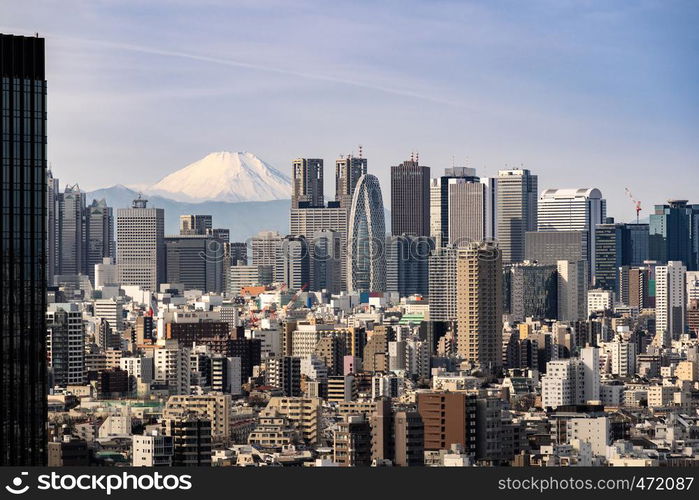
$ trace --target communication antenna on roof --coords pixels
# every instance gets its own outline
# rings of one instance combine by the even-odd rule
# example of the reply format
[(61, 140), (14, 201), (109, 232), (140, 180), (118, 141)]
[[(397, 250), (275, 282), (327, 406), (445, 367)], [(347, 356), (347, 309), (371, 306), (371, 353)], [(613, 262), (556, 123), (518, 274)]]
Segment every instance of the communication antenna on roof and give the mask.
[(415, 162), (419, 164), (419, 152), (416, 152), (415, 158)]
[(359, 150), (359, 157), (360, 159), (363, 158), (363, 147), (361, 144), (358, 146)]
[(410, 158), (411, 163), (413, 160), (414, 162), (415, 157), (414, 159), (414, 152), (411, 151)]
[(452, 168), (456, 167), (455, 166), (455, 155), (452, 155)]

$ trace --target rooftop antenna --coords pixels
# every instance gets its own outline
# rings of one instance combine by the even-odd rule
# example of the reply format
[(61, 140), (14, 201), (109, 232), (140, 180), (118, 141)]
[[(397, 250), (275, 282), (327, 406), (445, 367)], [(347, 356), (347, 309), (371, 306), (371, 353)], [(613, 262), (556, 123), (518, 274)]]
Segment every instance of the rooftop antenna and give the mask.
[(358, 146), (359, 150), (359, 157), (360, 159), (363, 158), (363, 147), (361, 144)]
[(410, 157), (410, 161), (413, 162), (414, 160), (414, 152), (411, 151)]
[(628, 187), (626, 187), (625, 190), (626, 195), (630, 198), (630, 200), (634, 203), (635, 207), (637, 221), (637, 225), (639, 222), (639, 215), (641, 210), (641, 202), (635, 199), (633, 195)]
[(416, 152), (415, 158), (415, 162), (419, 164), (419, 152)]
[(455, 168), (455, 157), (456, 156), (452, 155), (452, 168)]

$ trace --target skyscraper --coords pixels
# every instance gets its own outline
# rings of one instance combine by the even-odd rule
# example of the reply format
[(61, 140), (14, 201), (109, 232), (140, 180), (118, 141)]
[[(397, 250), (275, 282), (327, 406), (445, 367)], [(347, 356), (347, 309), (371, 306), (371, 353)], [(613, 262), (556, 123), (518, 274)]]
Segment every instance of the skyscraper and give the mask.
[(429, 297), (430, 321), (451, 322), (456, 321), (456, 301), (457, 290), (456, 271), (457, 249), (449, 247), (436, 248), (429, 258)]
[(311, 267), (310, 274), (311, 284), (310, 289), (316, 291), (323, 290), (327, 290), (331, 293), (338, 293), (343, 289), (342, 284), (342, 263), (345, 253), (342, 249), (342, 241), (340, 235), (337, 231), (326, 229), (327, 230), (316, 231), (310, 243), (311, 259)]
[(587, 233), (587, 244), (586, 259), (589, 263), (589, 279), (594, 279), (595, 261), (595, 233), (597, 225), (602, 223), (606, 218), (606, 200), (602, 198), (601, 190), (594, 188), (581, 188), (577, 189), (548, 189), (542, 192), (538, 206), (538, 231), (582, 231)]
[(106, 201), (103, 199), (99, 201), (95, 200), (87, 207), (86, 214), (86, 261), (87, 273), (94, 285), (95, 271), (95, 265), (103, 263), (104, 258), (115, 258), (114, 229), (114, 220), (112, 207), (107, 206)]
[(310, 284), (310, 266), (311, 260), (309, 247), (307, 239), (303, 236), (287, 236), (282, 239), (279, 251), (277, 257), (275, 272), (275, 281), (285, 283), (288, 289), (297, 291), (302, 290), (306, 290)]
[(328, 206), (324, 206), (304, 208), (291, 208), (290, 215), (290, 234), (296, 236), (303, 236), (308, 240), (310, 245), (314, 244), (311, 241), (318, 232), (328, 231), (335, 231), (340, 240), (340, 285), (342, 289), (346, 289), (346, 277), (347, 273), (346, 264), (347, 223), (349, 208), (344, 207), (340, 207), (338, 202), (329, 202)]
[(536, 175), (531, 175), (530, 171), (526, 169), (500, 170), (497, 179), (496, 209), (497, 213), (496, 236), (502, 257), (504, 263), (521, 262), (524, 258), (525, 232), (537, 230), (537, 201), (538, 179)]
[(502, 365), (502, 258), (496, 245), (490, 242), (474, 242), (458, 250), (457, 259), (457, 349), (459, 355), (486, 370), (490, 371)]
[(86, 208), (86, 197), (77, 184), (70, 186), (66, 186), (65, 191), (59, 194), (59, 212), (58, 216), (59, 238), (59, 265), (57, 274), (68, 275), (84, 274), (86, 270), (86, 222), (85, 218)]
[(199, 215), (189, 214), (187, 215), (180, 215), (180, 235), (206, 235), (208, 232), (213, 230), (212, 219), (212, 215)]
[(398, 292), (401, 297), (417, 294), (427, 296), (429, 292), (429, 256), (434, 247), (433, 240), (428, 236), (421, 237), (406, 235), (390, 236), (386, 238), (386, 291), (393, 292)]
[(277, 231), (261, 231), (252, 237), (252, 264), (259, 266), (274, 266), (276, 262), (276, 256), (281, 243), (282, 237)]
[(203, 292), (213, 292), (217, 293), (223, 291), (224, 257), (224, 245), (218, 240), (212, 236), (195, 234), (170, 236), (164, 238), (166, 256), (165, 279), (166, 283), (182, 283), (186, 289), (199, 290)]
[(360, 153), (358, 158), (352, 155), (342, 156), (336, 160), (336, 174), (335, 172), (336, 188), (335, 200), (339, 203), (341, 207), (349, 209), (351, 205), (353, 194), (359, 178), (367, 173), (367, 159), (362, 157), (362, 151), (360, 146)]
[(664, 266), (656, 266), (656, 344), (669, 347), (672, 340), (677, 340), (685, 331), (685, 314), (687, 302), (686, 297), (686, 267), (681, 261), (670, 261)]
[(475, 169), (467, 167), (453, 167), (445, 169), (444, 175), (430, 180), (430, 236), (435, 240), (436, 246), (446, 246), (450, 241), (449, 229), (450, 221), (449, 187), (452, 182), (459, 180), (463, 182), (479, 182), (479, 178), (476, 175)]
[(509, 296), (504, 298), (509, 305), (509, 311), (512, 321), (523, 322), (530, 317), (535, 320), (554, 319), (558, 317), (558, 281), (557, 266), (540, 264), (527, 261), (512, 265), (505, 272), (505, 279), (509, 286), (505, 287)]
[(65, 388), (68, 385), (81, 385), (85, 383), (85, 365), (84, 361), (85, 347), (85, 328), (81, 311), (76, 303), (55, 303), (49, 305), (46, 313), (47, 325), (47, 357), (53, 380), (53, 385)]
[(146, 199), (139, 198), (133, 201), (131, 208), (122, 208), (117, 210), (117, 262), (121, 285), (135, 285), (154, 292), (162, 281), (165, 268), (164, 224), (164, 210), (160, 208), (148, 208)]
[(47, 255), (46, 259), (47, 279), (49, 283), (53, 283), (53, 278), (58, 268), (58, 250), (59, 246), (58, 237), (58, 220), (57, 220), (59, 209), (58, 202), (59, 194), (59, 179), (53, 177), (50, 168), (47, 172), (46, 207), (47, 241)]
[(688, 205), (686, 200), (669, 200), (667, 205), (656, 205), (654, 214), (650, 214), (649, 235), (649, 259), (664, 263), (675, 261), (682, 262), (691, 271), (699, 269), (697, 259), (697, 250), (699, 243), (699, 205)]
[(419, 165), (417, 159), (411, 159), (391, 168), (391, 233), (396, 235), (430, 236), (430, 168)]
[(319, 159), (300, 159), (294, 160), (294, 192), (292, 196), (292, 204), (290, 212), (290, 227), (289, 234), (295, 236), (304, 236), (308, 242), (312, 252), (314, 245), (312, 241), (317, 233), (325, 231), (335, 231), (340, 239), (340, 289), (346, 289), (347, 276), (346, 259), (348, 214), (350, 208), (348, 200), (349, 193), (353, 193), (358, 181), (357, 173), (366, 170), (366, 160), (362, 158), (349, 158), (339, 159), (336, 168), (336, 201), (330, 201), (325, 205), (323, 199), (322, 181), (323, 177), (323, 161)]
[(321, 207), (324, 205), (323, 182), (323, 159), (301, 158), (297, 158), (293, 162), (292, 197), (292, 208), (315, 207)]
[(0, 233), (0, 271), (1, 275), (0, 298), (1, 336), (0, 351), (0, 466), (45, 466), (47, 441), (46, 362), (45, 344), (46, 336), (46, 270), (45, 266), (47, 245), (46, 210), (47, 171), (46, 166), (46, 88), (44, 58), (44, 39), (0, 34), (0, 128), (2, 175), (0, 182), (0, 203), (3, 223)]
[(449, 211), (448, 224), (449, 228), (448, 235), (448, 243), (457, 246), (462, 246), (470, 242), (486, 240), (487, 198), (487, 186), (479, 181), (471, 182), (464, 179), (450, 179), (448, 183), (448, 195)]
[(347, 265), (348, 273), (348, 290), (353, 291), (385, 291), (386, 277), (384, 247), (386, 235), (384, 217), (383, 200), (378, 179), (370, 173), (361, 177), (357, 184), (352, 202), (349, 221)]
[(607, 218), (604, 224), (597, 225), (595, 233), (595, 287), (618, 292), (618, 276), (619, 268), (623, 266), (638, 266), (648, 259), (648, 224), (638, 224), (614, 223), (614, 218)]
[(583, 260), (572, 261), (564, 260), (557, 261), (558, 281), (558, 315), (557, 319), (561, 321), (575, 321), (587, 319), (587, 289), (588, 279), (586, 262)]

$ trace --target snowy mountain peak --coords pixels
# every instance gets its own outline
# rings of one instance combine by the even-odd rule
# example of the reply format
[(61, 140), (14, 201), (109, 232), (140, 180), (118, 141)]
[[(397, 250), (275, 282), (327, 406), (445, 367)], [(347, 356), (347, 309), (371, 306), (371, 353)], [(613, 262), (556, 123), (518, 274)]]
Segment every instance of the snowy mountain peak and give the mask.
[(167, 176), (148, 188), (146, 192), (179, 201), (190, 202), (213, 201), (237, 202), (250, 201), (264, 201), (289, 198), (291, 190), (290, 178), (250, 152), (230, 152), (224, 151), (213, 153)]

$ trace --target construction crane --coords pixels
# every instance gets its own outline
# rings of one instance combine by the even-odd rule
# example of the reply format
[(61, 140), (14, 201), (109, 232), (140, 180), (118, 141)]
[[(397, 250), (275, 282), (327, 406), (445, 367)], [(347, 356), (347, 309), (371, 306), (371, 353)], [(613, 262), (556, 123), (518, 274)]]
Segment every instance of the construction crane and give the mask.
[(296, 307), (296, 302), (298, 298), (305, 290), (308, 286), (308, 283), (304, 284), (303, 284), (301, 288), (291, 297), (289, 301), (283, 308), (284, 312), (288, 312), (292, 310)]
[(625, 193), (634, 204), (636, 213), (637, 223), (639, 222), (639, 215), (642, 209), (641, 206), (641, 202), (635, 199), (629, 188), (627, 188), (629, 187), (625, 188)]

